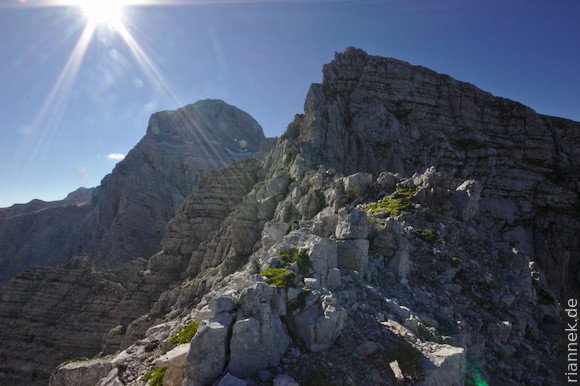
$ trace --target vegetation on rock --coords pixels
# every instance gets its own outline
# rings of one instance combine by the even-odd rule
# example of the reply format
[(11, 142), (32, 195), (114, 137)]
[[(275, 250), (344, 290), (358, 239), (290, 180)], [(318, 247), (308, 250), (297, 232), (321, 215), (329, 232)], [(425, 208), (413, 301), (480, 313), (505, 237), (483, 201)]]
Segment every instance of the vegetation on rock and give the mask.
[(186, 326), (176, 332), (177, 333), (168, 340), (172, 344), (182, 344), (191, 342), (191, 341), (196, 334), (199, 327), (199, 321), (193, 321)]
[(298, 266), (300, 273), (304, 275), (307, 275), (312, 267), (312, 262), (310, 258), (306, 252), (301, 251), (297, 248), (292, 248), (287, 251), (279, 252), (278, 256), (284, 264), (284, 265), (289, 266), (296, 262)]
[(167, 367), (154, 367), (153, 369), (148, 372), (143, 376), (142, 381), (148, 383), (149, 386), (162, 386), (164, 377), (167, 370)]
[(436, 234), (432, 229), (424, 228), (426, 229), (418, 229), (416, 232), (419, 237), (423, 240), (431, 244), (435, 243), (436, 239), (437, 239)]
[(272, 268), (272, 267), (260, 272), (260, 276), (264, 277), (267, 284), (272, 285), (279, 288), (287, 288), (295, 286), (295, 273), (287, 269), (283, 268)]
[(416, 191), (415, 189), (402, 187), (398, 187), (395, 192), (387, 196), (376, 202), (366, 204), (364, 208), (369, 214), (387, 213), (391, 216), (395, 216), (405, 211), (409, 211), (413, 209), (412, 203), (410, 202)]

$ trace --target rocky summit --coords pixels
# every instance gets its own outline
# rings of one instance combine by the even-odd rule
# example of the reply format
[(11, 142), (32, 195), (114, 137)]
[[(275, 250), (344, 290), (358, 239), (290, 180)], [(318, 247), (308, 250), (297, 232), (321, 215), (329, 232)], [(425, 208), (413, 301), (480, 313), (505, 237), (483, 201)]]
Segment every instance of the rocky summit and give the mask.
[[(202, 101), (178, 111), (154, 114), (144, 138), (92, 194), (90, 206), (78, 215), (82, 231), (72, 232), (71, 247), (61, 250), (61, 261), (46, 259), (45, 267), (27, 268), (0, 289), (0, 384), (101, 385), (557, 385), (571, 376), (570, 349), (562, 337), (578, 305), (580, 242), (580, 123), (537, 114), (532, 109), (422, 67), (348, 48), (323, 68), (323, 80), (309, 89), (303, 114), (298, 114), (280, 139), (266, 140), (254, 119), (221, 101)], [(8, 230), (13, 223), (27, 230), (26, 216), (59, 216), (62, 205), (39, 212), (31, 209), (0, 217)], [(14, 240), (14, 252), (32, 244), (27, 236)], [(89, 205), (71, 205), (78, 212)]]

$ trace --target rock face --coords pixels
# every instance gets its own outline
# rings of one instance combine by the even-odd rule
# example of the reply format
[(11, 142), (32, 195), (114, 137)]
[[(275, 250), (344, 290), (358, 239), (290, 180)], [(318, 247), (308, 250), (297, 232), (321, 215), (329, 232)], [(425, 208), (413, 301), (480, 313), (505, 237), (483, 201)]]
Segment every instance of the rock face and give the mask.
[[(557, 338), (564, 328), (559, 300), (578, 287), (573, 275), (562, 275), (562, 268), (573, 273), (578, 260), (578, 160), (580, 124), (539, 115), (520, 104), (492, 96), (475, 87), (403, 62), (371, 56), (351, 47), (324, 68), (323, 84), (312, 86), (305, 102), (305, 115), (298, 115), (278, 143), (252, 160), (238, 161), (216, 174), (216, 183), (206, 176), (166, 228), (162, 251), (149, 258), (146, 268), (128, 288), (121, 307), (136, 315), (152, 305), (148, 313), (120, 329), (124, 342), (114, 347), (123, 351), (108, 359), (111, 370), (99, 384), (138, 384), (146, 373), (167, 362), (168, 383), (192, 385), (213, 384), (417, 384), (440, 385), (487, 384), (560, 384), (559, 364), (564, 349)], [(169, 363), (176, 351), (173, 338), (194, 320), (201, 326), (190, 342), (185, 363)], [(52, 379), (79, 379), (64, 366), (58, 369)], [(77, 373), (94, 368), (90, 363), (77, 369)]]
[(46, 202), (39, 200), (34, 200), (27, 204), (14, 205), (10, 208), (0, 209), (0, 286), (16, 274), (23, 271), (27, 267), (33, 265), (54, 265), (67, 260), (79, 249), (79, 245), (69, 241), (70, 235), (79, 232), (81, 222), (90, 211), (90, 203), (93, 189), (80, 189), (70, 194), (65, 200), (50, 202)]
[(115, 312), (121, 302), (126, 291), (114, 277), (97, 273), (86, 255), (74, 257), (65, 267), (55, 268), (30, 268), (6, 285), (0, 295), (0, 334), (2, 341), (0, 347), (1, 379), (3, 384), (9, 385), (24, 384), (45, 384), (56, 365), (71, 358), (71, 352), (77, 357), (92, 357), (99, 351), (104, 333), (117, 325), (117, 318)]
[(0, 210), (0, 284), (30, 265), (51, 266), (65, 263), (76, 252), (88, 253), (99, 268), (111, 268), (135, 258), (148, 258), (159, 250), (166, 223), (172, 218), (185, 199), (198, 184), (205, 170), (227, 164), (235, 160), (248, 158), (259, 150), (264, 135), (258, 123), (246, 113), (219, 100), (204, 100), (174, 111), (159, 112), (152, 116), (145, 136), (100, 184), (95, 190), (73, 192), (66, 200), (54, 203), (32, 202), (28, 204)]
[(516, 102), (492, 96), (470, 84), (397, 60), (371, 56), (361, 50), (350, 48), (343, 53), (338, 53), (333, 62), (324, 66), (322, 84), (312, 84), (305, 102), (305, 114), (298, 116), (284, 136), (296, 139), (317, 162), (345, 174), (365, 172), (375, 175), (387, 171), (407, 176), (421, 172), (433, 165), (462, 182), (468, 178), (478, 181), (482, 185), (480, 210), (496, 240), (514, 244), (541, 266), (559, 298), (579, 292), (580, 263), (579, 210), (580, 130), (577, 123), (558, 118), (539, 115), (531, 109)]
[(247, 158), (257, 151), (264, 136), (260, 125), (246, 113), (221, 101), (207, 99), (174, 111), (168, 111), (155, 114), (151, 117), (146, 135), (139, 143), (102, 183), (94, 197), (93, 209), (87, 225), (94, 229), (87, 243), (89, 247), (88, 253), (101, 265), (109, 266), (138, 257), (147, 258), (158, 251), (166, 224), (174, 215), (185, 199), (197, 185), (202, 175), (207, 169), (221, 166), (241, 158)]

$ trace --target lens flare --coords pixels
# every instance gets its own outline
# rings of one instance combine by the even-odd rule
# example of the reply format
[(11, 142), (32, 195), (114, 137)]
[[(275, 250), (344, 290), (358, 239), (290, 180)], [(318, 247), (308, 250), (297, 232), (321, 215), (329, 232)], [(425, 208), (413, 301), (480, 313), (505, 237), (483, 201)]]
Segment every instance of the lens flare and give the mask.
[(90, 23), (99, 24), (105, 24), (115, 28), (121, 25), (123, 20), (123, 10), (127, 3), (119, 0), (77, 0), (72, 3), (72, 5), (80, 7)]

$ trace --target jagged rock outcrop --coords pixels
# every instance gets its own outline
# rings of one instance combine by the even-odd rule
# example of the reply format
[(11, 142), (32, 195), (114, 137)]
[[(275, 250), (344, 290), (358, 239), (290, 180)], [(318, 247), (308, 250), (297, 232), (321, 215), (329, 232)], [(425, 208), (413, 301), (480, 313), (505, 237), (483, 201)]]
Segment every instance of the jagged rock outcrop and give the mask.
[(76, 252), (88, 253), (99, 268), (114, 268), (127, 261), (137, 258), (148, 258), (159, 250), (165, 227), (186, 198), (198, 184), (204, 172), (208, 169), (225, 165), (235, 160), (249, 158), (259, 150), (265, 135), (258, 123), (246, 113), (219, 100), (204, 100), (174, 111), (166, 111), (154, 114), (151, 118), (145, 136), (100, 184), (92, 193), (92, 200), (89, 205), (86, 200), (92, 191), (77, 192), (61, 202), (51, 203), (32, 202), (26, 205), (0, 210), (0, 269), (0, 284), (29, 266), (53, 266), (64, 263)]
[(543, 270), (559, 298), (579, 292), (580, 239), (579, 235), (580, 175), (580, 130), (577, 123), (563, 119), (539, 115), (531, 109), (516, 102), (496, 97), (473, 86), (427, 69), (396, 60), (372, 56), (359, 49), (349, 48), (343, 53), (338, 53), (333, 62), (324, 66), (322, 84), (312, 84), (305, 102), (305, 115), (298, 115), (285, 134), (285, 138), (295, 138), (314, 161), (345, 174), (367, 172), (376, 176), (385, 171), (410, 176), (436, 164), (438, 170), (448, 172), (457, 182), (472, 178), (483, 186), (480, 210), (496, 240), (514, 244), (534, 259)]

